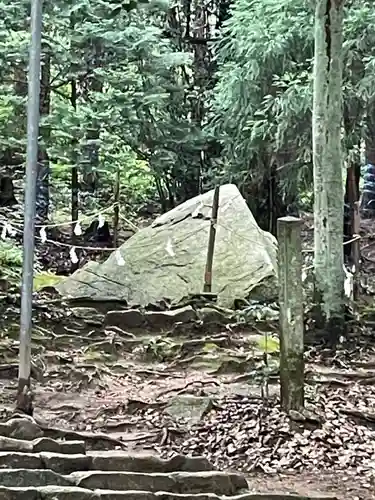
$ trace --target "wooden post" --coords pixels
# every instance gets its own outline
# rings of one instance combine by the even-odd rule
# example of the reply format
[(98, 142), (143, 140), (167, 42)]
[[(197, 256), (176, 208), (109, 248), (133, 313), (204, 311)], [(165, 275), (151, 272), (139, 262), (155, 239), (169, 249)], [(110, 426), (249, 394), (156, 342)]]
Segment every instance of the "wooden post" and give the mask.
[(204, 279), (204, 287), (203, 291), (209, 294), (212, 290), (212, 273), (214, 250), (216, 234), (216, 228), (218, 215), (219, 203), (219, 191), (221, 187), (217, 186), (214, 191), (213, 198), (212, 211), (210, 227), (209, 236), (208, 248)]
[(277, 229), (279, 246), (278, 265), (280, 320), (280, 383), (281, 405), (287, 411), (292, 410), (298, 410), (304, 406), (304, 334), (303, 311), (302, 264), (301, 233), (301, 219), (289, 216), (278, 219)]

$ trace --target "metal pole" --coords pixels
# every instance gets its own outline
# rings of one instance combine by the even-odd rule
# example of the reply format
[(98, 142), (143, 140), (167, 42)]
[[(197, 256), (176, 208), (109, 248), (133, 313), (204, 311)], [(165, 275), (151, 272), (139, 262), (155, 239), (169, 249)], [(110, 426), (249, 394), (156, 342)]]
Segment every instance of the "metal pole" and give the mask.
[(20, 336), (19, 369), (17, 404), (17, 408), (31, 415), (33, 408), (30, 387), (31, 359), (32, 308), (34, 253), (36, 197), (37, 164), (38, 158), (39, 112), (40, 88), (41, 46), (42, 20), (42, 8), (43, 0), (31, 0), (31, 42), (29, 54), (28, 83), (27, 128), (26, 182), (25, 187), (25, 207), (23, 241), (23, 265), (21, 301)]

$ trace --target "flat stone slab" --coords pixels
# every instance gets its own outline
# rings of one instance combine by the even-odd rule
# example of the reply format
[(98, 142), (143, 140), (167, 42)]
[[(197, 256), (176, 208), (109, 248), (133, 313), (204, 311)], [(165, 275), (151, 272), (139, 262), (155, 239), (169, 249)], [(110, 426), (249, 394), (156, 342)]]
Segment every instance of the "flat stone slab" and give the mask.
[(85, 454), (86, 450), (86, 445), (85, 441), (76, 440), (58, 441), (48, 438), (42, 437), (44, 438), (37, 439), (33, 441), (33, 452), (51, 452), (64, 454), (68, 455)]
[(0, 469), (47, 469), (62, 474), (69, 474), (78, 470), (86, 471), (91, 469), (92, 465), (92, 458), (85, 455), (69, 455), (44, 452), (37, 454), (14, 452), (0, 452)]
[(174, 493), (214, 493), (226, 495), (233, 495), (243, 489), (247, 489), (248, 485), (244, 476), (239, 474), (219, 472), (201, 472), (197, 473), (183, 472), (174, 472), (169, 474), (124, 472), (109, 472), (96, 471), (92, 472), (75, 472), (66, 477), (77, 486), (93, 490), (98, 489), (125, 491), (129, 490), (154, 492), (159, 491), (168, 491)]
[(84, 454), (86, 447), (85, 442), (76, 440), (68, 441), (59, 441), (45, 437), (41, 437), (31, 440), (8, 437), (11, 431), (11, 427), (6, 424), (3, 424), (4, 435), (0, 435), (0, 451), (10, 451), (30, 453), (43, 452), (50, 452), (68, 454)]
[(110, 311), (106, 314), (105, 319), (105, 326), (116, 326), (120, 328), (138, 328), (144, 325), (146, 320), (143, 314), (137, 309), (127, 309), (129, 310)]
[(79, 454), (75, 455), (56, 454), (54, 453), (43, 452), (39, 454), (39, 456), (41, 462), (42, 468), (51, 470), (57, 472), (61, 474), (69, 474), (74, 472), (78, 470), (83, 471), (89, 471), (92, 467), (92, 458), (88, 456)]
[(0, 485), (7, 487), (28, 487), (51, 486), (74, 486), (74, 485), (68, 476), (64, 476), (49, 470), (38, 469), (34, 470), (28, 469), (0, 469)]
[(229, 497), (212, 494), (182, 494), (162, 492), (129, 491), (97, 490), (93, 491), (75, 487), (62, 487), (50, 486), (34, 488), (7, 488), (0, 485), (0, 500), (338, 500), (333, 496), (313, 496), (309, 497), (292, 494), (285, 494), (257, 493), (238, 495)]
[(0, 486), (0, 500), (100, 500), (100, 495), (90, 490), (74, 487), (67, 487), (49, 486), (34, 488), (35, 487), (21, 488), (7, 488)]
[(184, 307), (172, 310), (162, 311), (145, 311), (145, 317), (149, 325), (156, 328), (171, 327), (177, 323), (188, 323), (197, 320), (197, 315), (194, 309), (189, 305)]
[(78, 471), (87, 471), (94, 470), (106, 472), (108, 471), (154, 473), (168, 473), (180, 471), (189, 472), (197, 472), (214, 470), (212, 466), (205, 457), (186, 457), (181, 455), (177, 455), (168, 460), (164, 460), (155, 455), (138, 453), (139, 454), (126, 454), (121, 451), (116, 451), (112, 450), (107, 452), (91, 452), (87, 454), (68, 454), (44, 452), (38, 453), (27, 453), (15, 451), (0, 451), (0, 469), (48, 469), (61, 474), (69, 474)]
[(180, 455), (176, 455), (168, 459), (162, 459), (156, 455), (145, 453), (136, 453), (126, 454), (121, 451), (115, 451), (114, 450), (99, 452), (88, 452), (88, 456), (92, 458), (92, 470), (113, 471), (163, 473), (167, 473), (179, 471), (192, 472), (209, 471), (214, 469), (207, 459), (203, 457), (192, 457)]
[(17, 452), (0, 452), (0, 469), (44, 469), (40, 456), (37, 454)]

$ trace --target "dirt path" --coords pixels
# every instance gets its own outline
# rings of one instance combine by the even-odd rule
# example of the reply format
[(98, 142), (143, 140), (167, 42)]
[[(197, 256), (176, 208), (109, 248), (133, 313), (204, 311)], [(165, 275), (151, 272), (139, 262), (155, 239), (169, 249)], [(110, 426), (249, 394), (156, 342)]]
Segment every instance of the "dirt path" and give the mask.
[[(277, 399), (278, 389), (277, 378), (271, 374), (265, 381), (258, 366), (261, 355), (255, 348), (250, 356), (243, 356), (243, 346), (248, 346), (249, 332), (234, 334), (223, 333), (217, 336), (219, 347), (202, 350), (208, 343), (204, 335), (201, 342), (191, 342), (191, 338), (162, 340), (154, 335), (139, 342), (126, 332), (110, 336), (107, 330), (94, 326), (89, 329), (55, 334), (47, 328), (37, 330), (33, 340), (36, 409), (35, 418), (46, 426), (81, 433), (103, 433), (113, 442), (91, 439), (92, 449), (119, 448), (154, 451), (166, 457), (178, 452), (205, 456), (220, 469), (239, 470), (248, 475), (253, 491), (307, 494), (332, 494), (341, 499), (375, 499), (375, 414), (371, 413), (375, 400), (374, 374), (371, 368), (373, 352), (361, 353), (362, 367), (355, 358), (335, 368), (326, 368), (331, 363), (309, 364), (306, 394), (308, 414), (287, 416), (280, 412)], [(10, 413), (13, 407), (17, 373), (17, 341), (9, 332), (0, 341), (0, 398), (2, 417)]]

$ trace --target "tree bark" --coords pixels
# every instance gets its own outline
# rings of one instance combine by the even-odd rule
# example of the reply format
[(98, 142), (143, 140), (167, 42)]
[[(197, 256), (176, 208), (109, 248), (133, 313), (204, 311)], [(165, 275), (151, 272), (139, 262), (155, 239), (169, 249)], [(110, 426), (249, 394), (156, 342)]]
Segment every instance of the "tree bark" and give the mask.
[(39, 145), (38, 150), (38, 165), (37, 180), (36, 203), (36, 216), (39, 223), (43, 223), (48, 219), (49, 205), (49, 189), (50, 167), (50, 163), (47, 151), (47, 147), (50, 137), (50, 127), (43, 124), (42, 120), (49, 116), (50, 111), (51, 93), (50, 84), (51, 62), (51, 58), (48, 47), (45, 47), (44, 57), (42, 61), (41, 74), (40, 107), (40, 115), (41, 121), (40, 130), (40, 134), (42, 141)]
[(344, 201), (343, 178), (343, 165), (341, 147), (341, 131), (343, 114), (342, 105), (342, 46), (343, 0), (317, 0), (315, 15), (315, 53), (314, 76), (313, 117), (312, 131), (313, 135), (314, 191), (314, 263), (316, 298), (320, 305), (321, 318), (330, 341), (336, 342), (344, 329), (344, 281), (343, 258), (343, 211)]

